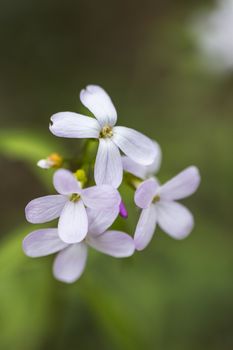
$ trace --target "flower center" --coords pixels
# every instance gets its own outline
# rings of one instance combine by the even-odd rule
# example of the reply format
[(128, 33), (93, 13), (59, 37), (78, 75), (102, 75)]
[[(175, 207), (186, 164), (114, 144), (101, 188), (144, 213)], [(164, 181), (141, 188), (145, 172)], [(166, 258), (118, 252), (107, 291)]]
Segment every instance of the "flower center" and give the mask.
[(112, 127), (108, 125), (105, 125), (100, 132), (100, 133), (99, 137), (102, 138), (111, 138), (113, 135)]
[(72, 202), (76, 202), (81, 198), (79, 194), (73, 193), (70, 197), (70, 201)]
[(160, 197), (161, 196), (157, 195), (153, 198), (152, 202), (155, 203), (159, 201), (160, 201)]

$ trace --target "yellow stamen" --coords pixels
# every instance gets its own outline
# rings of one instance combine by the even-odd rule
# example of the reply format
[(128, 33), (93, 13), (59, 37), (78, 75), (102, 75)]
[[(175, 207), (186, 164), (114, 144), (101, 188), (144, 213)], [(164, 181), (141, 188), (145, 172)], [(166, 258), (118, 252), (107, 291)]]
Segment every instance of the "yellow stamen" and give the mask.
[(151, 202), (155, 203), (159, 201), (160, 201), (160, 197), (161, 196), (157, 195), (153, 198), (153, 201)]
[(112, 127), (108, 125), (105, 125), (102, 129), (99, 136), (101, 138), (111, 138), (113, 135)]

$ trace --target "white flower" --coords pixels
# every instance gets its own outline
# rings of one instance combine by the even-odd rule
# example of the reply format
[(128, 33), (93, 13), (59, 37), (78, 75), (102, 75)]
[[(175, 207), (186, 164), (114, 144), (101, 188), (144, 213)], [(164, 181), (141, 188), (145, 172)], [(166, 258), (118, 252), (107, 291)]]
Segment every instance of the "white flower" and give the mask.
[(97, 119), (70, 112), (62, 112), (55, 114), (51, 117), (51, 122), (50, 129), (53, 134), (60, 137), (75, 138), (94, 138), (99, 139), (99, 146), (95, 165), (94, 176), (97, 185), (106, 184), (110, 184), (116, 188), (122, 183), (123, 170), (122, 161), (119, 149), (125, 154), (137, 163), (144, 165), (148, 165), (152, 164), (157, 154), (157, 150), (151, 140), (142, 134), (130, 128), (119, 126), (115, 126), (117, 119), (117, 114), (114, 106), (109, 96), (101, 87), (94, 85), (89, 85), (87, 88), (81, 91), (80, 96), (81, 101), (94, 115)]
[(135, 248), (133, 239), (125, 233), (118, 231), (106, 231), (116, 218), (119, 210), (116, 207), (115, 211), (103, 211), (87, 209), (89, 225), (87, 237), (82, 242), (74, 244), (67, 244), (59, 238), (58, 230), (54, 228), (46, 229), (41, 229), (33, 232), (26, 236), (23, 242), (23, 249), (26, 255), (30, 257), (40, 257), (56, 253), (58, 252), (53, 265), (53, 273), (56, 279), (67, 283), (71, 283), (77, 280), (83, 273), (86, 263), (88, 246), (89, 246), (105, 254), (118, 258), (129, 257), (134, 253)]
[(198, 17), (194, 23), (194, 31), (197, 35), (198, 43), (202, 51), (208, 59), (208, 64), (213, 63), (214, 67), (219, 69), (226, 70), (233, 69), (233, 0), (219, 0), (216, 7), (208, 13)]
[(126, 156), (122, 156), (123, 167), (124, 171), (125, 171), (139, 178), (144, 180), (148, 178), (153, 177), (157, 173), (160, 168), (162, 156), (161, 148), (157, 142), (153, 141), (155, 149), (156, 149), (156, 156), (152, 164), (150, 165), (145, 166), (137, 163), (128, 157)]
[(168, 234), (174, 238), (179, 239), (185, 238), (191, 231), (194, 225), (193, 216), (187, 208), (175, 201), (189, 196), (196, 191), (200, 182), (200, 177), (198, 169), (193, 166), (187, 168), (162, 186), (160, 186), (156, 180), (152, 178), (142, 182), (135, 192), (135, 202), (138, 207), (143, 208), (136, 228), (134, 239), (137, 250), (142, 250), (148, 245), (152, 238), (157, 224)]
[(27, 220), (31, 223), (46, 223), (59, 217), (58, 228), (58, 232), (60, 239), (67, 243), (74, 243), (81, 242), (85, 237), (88, 231), (88, 220), (86, 207), (94, 209), (113, 211), (117, 210), (119, 213), (119, 207), (121, 198), (117, 190), (108, 185), (95, 186), (83, 189), (80, 187), (78, 182), (74, 176), (69, 170), (61, 169), (55, 172), (53, 181), (55, 188), (59, 194), (41, 197), (33, 200), (26, 206), (25, 211)]

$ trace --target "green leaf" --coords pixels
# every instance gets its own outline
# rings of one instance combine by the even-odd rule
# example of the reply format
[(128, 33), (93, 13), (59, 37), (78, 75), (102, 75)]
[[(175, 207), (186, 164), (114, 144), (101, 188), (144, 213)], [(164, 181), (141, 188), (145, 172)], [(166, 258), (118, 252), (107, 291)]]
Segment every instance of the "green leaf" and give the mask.
[(47, 156), (54, 151), (58, 152), (62, 151), (60, 145), (55, 138), (45, 137), (43, 133), (43, 135), (31, 130), (18, 130), (6, 129), (0, 131), (0, 153), (6, 156), (11, 157), (15, 159), (19, 159), (30, 163), (35, 164), (38, 160)]
[(22, 228), (13, 233), (1, 243), (0, 250), (0, 276), (1, 282), (0, 286), (1, 304), (0, 326), (1, 330), (0, 335), (0, 343), (2, 348), (8, 350), (12, 349), (27, 350), (42, 348), (40, 343), (49, 329), (50, 316), (51, 316), (52, 285), (51, 266), (49, 269), (47, 259), (41, 260), (27, 258), (23, 253), (21, 248), (23, 236), (30, 231), (23, 226)]
[(37, 133), (31, 130), (18, 130), (6, 129), (0, 131), (0, 155), (4, 155), (6, 157), (22, 161), (29, 165), (32, 171), (39, 180), (49, 189), (51, 188), (51, 180), (53, 171), (41, 169), (37, 167), (37, 163), (39, 159), (46, 158), (50, 153), (57, 152), (64, 156), (64, 151), (61, 147), (58, 139), (52, 137), (47, 137), (42, 134)]

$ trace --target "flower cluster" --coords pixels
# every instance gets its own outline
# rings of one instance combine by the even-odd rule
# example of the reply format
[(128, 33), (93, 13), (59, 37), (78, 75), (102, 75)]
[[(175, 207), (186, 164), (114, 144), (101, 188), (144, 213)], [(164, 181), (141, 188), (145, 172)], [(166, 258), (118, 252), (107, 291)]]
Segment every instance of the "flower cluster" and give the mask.
[[(81, 276), (86, 264), (87, 250), (89, 246), (103, 253), (118, 258), (129, 257), (137, 250), (142, 250), (149, 244), (155, 231), (157, 224), (168, 234), (174, 238), (181, 239), (187, 236), (191, 231), (194, 223), (192, 214), (182, 205), (175, 202), (190, 195), (196, 191), (200, 181), (198, 169), (192, 165), (164, 184), (160, 185), (155, 175), (159, 169), (161, 161), (161, 150), (159, 144), (133, 129), (116, 125), (117, 115), (115, 108), (108, 94), (99, 86), (90, 85), (80, 93), (81, 102), (93, 114), (95, 118), (71, 112), (62, 112), (55, 114), (51, 117), (50, 131), (57, 137), (95, 139), (99, 141), (96, 159), (94, 165), (94, 180), (92, 180), (92, 155), (88, 147), (74, 170), (72, 163), (65, 161), (59, 154), (55, 153), (37, 163), (42, 168), (55, 168), (53, 179), (53, 184), (57, 194), (49, 195), (32, 200), (26, 207), (25, 211), (27, 220), (35, 225), (58, 219), (57, 227), (41, 229), (32, 232), (23, 240), (23, 249), (26, 255), (33, 257), (39, 257), (57, 253), (53, 266), (53, 274), (58, 280), (68, 283), (74, 282)], [(123, 181), (135, 189), (134, 199), (136, 206), (142, 210), (135, 230), (134, 237), (126, 233), (110, 229), (119, 215), (126, 219), (128, 215), (124, 202), (118, 190)], [(92, 140), (86, 140), (88, 146)]]

